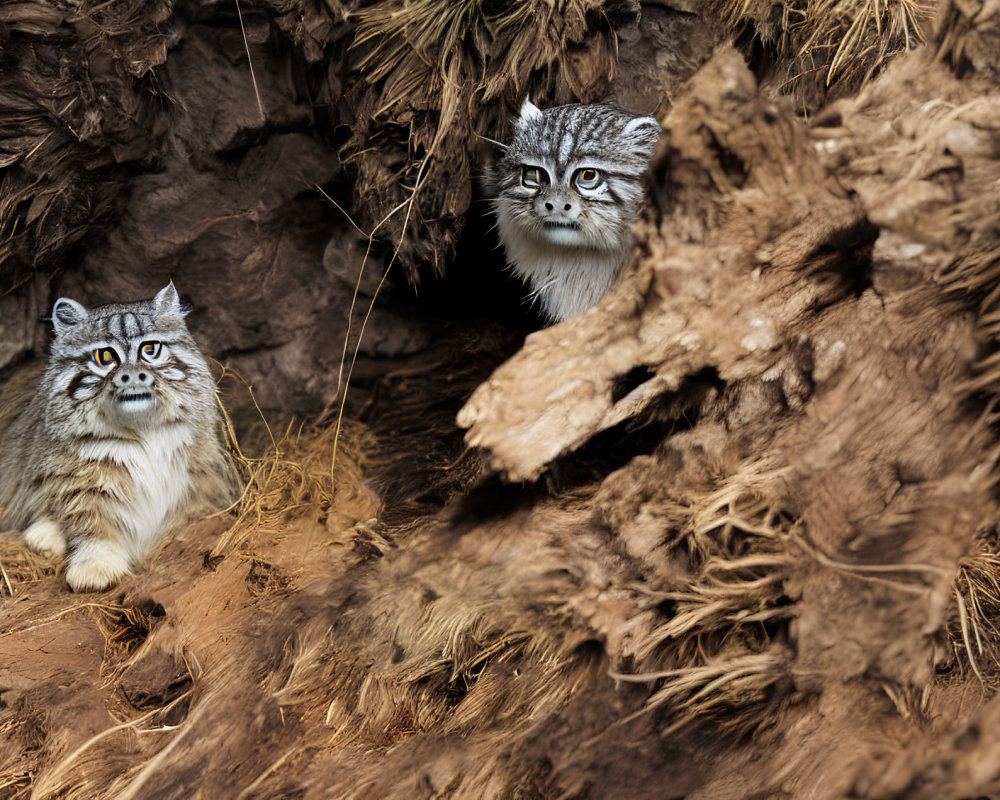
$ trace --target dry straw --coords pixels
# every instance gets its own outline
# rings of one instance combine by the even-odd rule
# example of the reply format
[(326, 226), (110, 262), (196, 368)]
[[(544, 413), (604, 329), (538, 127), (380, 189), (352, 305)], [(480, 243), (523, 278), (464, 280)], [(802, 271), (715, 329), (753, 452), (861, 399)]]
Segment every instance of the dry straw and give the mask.
[[(360, 469), (361, 453), (367, 435), (362, 427), (354, 424), (309, 427), (302, 423), (290, 423), (281, 436), (275, 437), (268, 428), (270, 443), (259, 457), (247, 455), (239, 447), (231, 420), (226, 416), (226, 423), (232, 446), (233, 457), (242, 478), (243, 487), (239, 498), (225, 513), (234, 512), (236, 519), (213, 549), (210, 558), (244, 549), (255, 535), (265, 531), (274, 531), (310, 507), (323, 512), (331, 507), (338, 488), (342, 486), (349, 493), (363, 482)], [(338, 448), (343, 451), (339, 463), (336, 458)]]
[[(494, 101), (525, 90), (532, 72), (544, 68), (564, 54), (568, 38), (580, 40), (587, 29), (586, 15), (601, 11), (605, 0), (574, 0), (498, 3), (487, 0), (429, 0), (425, 2), (384, 2), (358, 12), (359, 25), (354, 43), (358, 48), (370, 47), (359, 64), (369, 84), (383, 84), (376, 116), (440, 93), (457, 75), (473, 85), (480, 102)], [(442, 107), (442, 117), (451, 118), (458, 109)]]
[(778, 5), (760, 0), (722, 0), (720, 9), (733, 25), (749, 25), (767, 46), (777, 51), (777, 61), (795, 64), (788, 70), (783, 91), (793, 94), (810, 81), (819, 80), (826, 89), (838, 84), (853, 90), (887, 64), (890, 57), (902, 51), (909, 51), (924, 43), (934, 15), (935, 5), (917, 0), (807, 0), (803, 3), (784, 2)]
[(959, 656), (964, 656), (969, 667), (982, 684), (994, 688), (1000, 685), (1000, 629), (996, 623), (1000, 613), (1000, 556), (996, 551), (995, 543), (989, 544), (981, 538), (979, 551), (961, 561), (954, 586), (958, 615), (958, 624), (950, 626), (952, 647)]

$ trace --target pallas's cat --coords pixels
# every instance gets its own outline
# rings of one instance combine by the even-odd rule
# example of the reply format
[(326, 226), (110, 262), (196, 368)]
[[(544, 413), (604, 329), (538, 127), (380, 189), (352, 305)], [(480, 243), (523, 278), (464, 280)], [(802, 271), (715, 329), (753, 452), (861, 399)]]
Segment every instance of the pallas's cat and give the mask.
[(216, 403), (214, 383), (205, 360), (188, 331), (177, 292), (171, 282), (150, 301), (88, 308), (65, 297), (55, 303), (51, 317), (55, 328), (49, 362), (30, 401), (7, 429), (0, 454), (0, 508), (5, 526), (22, 530), (28, 546), (37, 551), (67, 557), (66, 580), (74, 591), (102, 590), (139, 567), (164, 531), (188, 512), (227, 505), (235, 489), (234, 472), (220, 438), (220, 415)]
[(526, 99), (516, 120), (514, 137), (494, 166), (487, 170), (485, 184), (492, 199), (501, 242), (512, 271), (526, 283), (549, 321), (560, 321), (577, 314), (598, 302), (618, 277), (633, 245), (633, 228), (644, 193), (642, 180), (662, 129), (654, 117), (636, 115), (615, 106), (596, 104), (567, 105), (541, 110)]

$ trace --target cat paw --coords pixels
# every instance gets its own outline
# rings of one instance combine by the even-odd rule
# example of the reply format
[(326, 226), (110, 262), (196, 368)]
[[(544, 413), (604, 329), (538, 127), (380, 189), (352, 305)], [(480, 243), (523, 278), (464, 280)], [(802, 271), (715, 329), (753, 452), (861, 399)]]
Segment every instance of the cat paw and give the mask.
[(75, 592), (101, 591), (114, 585), (122, 578), (131, 573), (129, 558), (124, 547), (113, 542), (99, 540), (80, 542), (68, 560), (69, 564), (66, 574), (66, 579), (71, 589)]
[(64, 555), (66, 550), (66, 542), (63, 533), (55, 522), (47, 518), (42, 518), (31, 524), (24, 532), (23, 537), (25, 542), (30, 549), (45, 556), (60, 557)]

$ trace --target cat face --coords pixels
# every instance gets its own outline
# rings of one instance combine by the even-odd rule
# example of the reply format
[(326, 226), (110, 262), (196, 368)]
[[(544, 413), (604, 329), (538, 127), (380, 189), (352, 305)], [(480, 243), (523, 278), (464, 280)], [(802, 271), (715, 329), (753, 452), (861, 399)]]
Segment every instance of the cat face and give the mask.
[(78, 419), (96, 419), (108, 425), (136, 429), (183, 419), (195, 404), (203, 404), (208, 369), (187, 328), (177, 292), (172, 283), (159, 292), (152, 301), (121, 305), (108, 305), (89, 310), (74, 300), (61, 297), (54, 305), (52, 317), (56, 333), (47, 372), (51, 378), (50, 403), (64, 409), (72, 409)]
[(643, 190), (641, 180), (659, 136), (660, 126), (653, 117), (639, 117), (609, 105), (568, 105), (542, 111), (526, 100), (515, 127), (514, 138), (488, 177), (495, 195), (494, 203), (503, 239), (517, 237), (555, 246), (613, 252), (627, 246)]

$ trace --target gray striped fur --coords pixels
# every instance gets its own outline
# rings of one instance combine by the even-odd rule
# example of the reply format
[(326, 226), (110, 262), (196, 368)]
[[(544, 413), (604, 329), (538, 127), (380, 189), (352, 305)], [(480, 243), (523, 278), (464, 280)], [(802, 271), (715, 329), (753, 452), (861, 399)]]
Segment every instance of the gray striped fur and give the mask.
[[(600, 299), (619, 276), (633, 242), (632, 228), (643, 198), (642, 178), (657, 143), (661, 127), (653, 117), (640, 116), (611, 105), (566, 105), (542, 111), (526, 100), (516, 123), (513, 140), (486, 175), (486, 185), (492, 199), (501, 240), (511, 269), (526, 283), (548, 319), (558, 322), (585, 310)], [(595, 169), (597, 182), (591, 187), (581, 180)]]
[(234, 488), (233, 471), (219, 437), (220, 419), (213, 380), (207, 364), (187, 328), (176, 290), (171, 283), (149, 301), (87, 309), (72, 299), (62, 298), (54, 305), (52, 319), (55, 330), (48, 365), (31, 400), (8, 429), (0, 453), (0, 509), (5, 524), (21, 529), (30, 548), (68, 558), (67, 580), (74, 591), (105, 589), (136, 568), (172, 521), (196, 505), (217, 506), (227, 504)]

